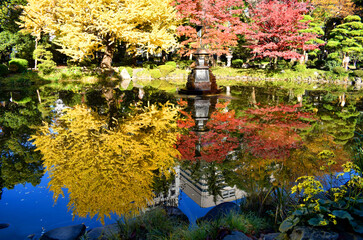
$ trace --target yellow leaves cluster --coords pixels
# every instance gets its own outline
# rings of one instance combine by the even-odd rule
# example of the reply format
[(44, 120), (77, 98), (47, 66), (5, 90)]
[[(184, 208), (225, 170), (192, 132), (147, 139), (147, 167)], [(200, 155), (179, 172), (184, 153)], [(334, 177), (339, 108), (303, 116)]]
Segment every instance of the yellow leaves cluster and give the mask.
[(44, 155), (44, 164), (50, 175), (50, 190), (54, 192), (55, 201), (63, 192), (62, 188), (66, 188), (70, 195), (70, 201), (68, 207), (77, 215), (83, 217), (89, 215), (93, 218), (97, 213), (102, 222), (105, 216), (110, 216), (111, 212), (119, 215), (136, 213), (152, 201), (153, 196), (151, 185), (154, 174), (153, 170), (160, 169), (160, 173), (168, 175), (174, 165), (174, 160), (179, 153), (174, 147), (177, 139), (177, 130), (176, 119), (179, 109), (169, 104), (157, 107), (153, 105), (145, 108), (135, 107), (136, 114), (118, 125), (118, 127), (112, 130), (107, 129), (105, 120), (84, 106), (78, 106), (69, 110), (53, 124), (43, 126), (33, 138), (38, 150)]
[(352, 0), (312, 0), (312, 4), (317, 8), (314, 11), (314, 15), (323, 20), (324, 20), (331, 17), (339, 17), (343, 18), (349, 15), (352, 15), (357, 10)]
[(39, 38), (42, 33), (53, 35), (56, 37), (54, 41), (62, 47), (61, 51), (76, 60), (81, 60), (86, 57), (92, 56), (95, 51), (105, 50), (106, 45), (119, 41), (127, 42), (131, 47), (142, 47), (146, 50), (155, 52), (163, 50), (168, 50), (176, 46), (176, 41), (174, 37), (174, 33), (178, 24), (176, 19), (175, 10), (171, 4), (172, 0), (64, 0), (28, 0), (28, 4), (24, 8), (24, 12), (20, 19), (24, 22), (21, 26), (27, 31)]

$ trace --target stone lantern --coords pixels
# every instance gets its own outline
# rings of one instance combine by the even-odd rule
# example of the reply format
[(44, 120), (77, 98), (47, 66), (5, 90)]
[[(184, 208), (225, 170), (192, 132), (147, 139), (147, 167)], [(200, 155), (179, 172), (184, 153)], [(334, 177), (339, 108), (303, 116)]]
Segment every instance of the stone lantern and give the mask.
[[(196, 60), (192, 67), (192, 72), (189, 74), (188, 79), (186, 86), (186, 89), (181, 89), (178, 93), (185, 94), (193, 94), (197, 95), (208, 94), (213, 94), (220, 93), (221, 90), (217, 88), (216, 79), (212, 73), (209, 68), (209, 64), (208, 62), (209, 58), (209, 54), (205, 48), (201, 47), (196, 50), (194, 54)], [(197, 26), (198, 33), (199, 38), (200, 36), (200, 44), (202, 47), (202, 26)]]

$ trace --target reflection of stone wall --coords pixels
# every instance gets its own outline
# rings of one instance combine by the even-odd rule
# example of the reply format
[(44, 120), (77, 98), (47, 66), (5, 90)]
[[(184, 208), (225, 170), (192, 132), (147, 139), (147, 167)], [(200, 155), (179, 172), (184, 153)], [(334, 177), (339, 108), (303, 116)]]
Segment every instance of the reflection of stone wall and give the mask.
[(243, 191), (236, 188), (235, 186), (233, 187), (228, 186), (223, 188), (222, 193), (223, 197), (217, 196), (217, 200), (216, 204), (213, 200), (213, 195), (208, 193), (208, 188), (207, 184), (205, 180), (201, 180), (196, 183), (191, 177), (190, 171), (181, 169), (180, 172), (180, 181), (183, 187), (183, 191), (195, 202), (201, 207), (204, 208), (212, 207), (224, 202), (228, 202), (240, 199), (246, 196), (246, 192)]

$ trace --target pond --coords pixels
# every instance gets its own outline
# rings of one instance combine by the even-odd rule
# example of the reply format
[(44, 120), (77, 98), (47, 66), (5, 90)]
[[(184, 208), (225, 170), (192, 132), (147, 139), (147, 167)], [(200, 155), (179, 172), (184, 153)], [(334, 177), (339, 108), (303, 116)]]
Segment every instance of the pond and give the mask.
[(0, 230), (0, 239), (25, 239), (32, 233), (38, 238), (42, 232), (58, 227), (84, 223), (90, 228), (116, 222), (120, 215), (159, 205), (179, 207), (188, 217), (192, 224), (219, 203), (247, 199), (244, 203), (254, 208), (264, 192), (272, 186), (290, 186), (299, 176), (306, 175), (322, 176), (327, 173), (319, 169), (334, 159), (333, 171), (338, 171), (341, 164), (352, 158), (352, 150), (356, 146), (355, 133), (360, 131), (362, 126), (361, 113), (363, 106), (362, 92), (345, 90), (333, 91), (251, 86), (233, 86), (224, 94), (216, 96), (185, 96), (169, 94), (153, 88), (135, 89), (126, 91), (105, 87), (65, 87), (49, 85), (45, 86), (33, 86), (0, 90), (0, 141), (1, 145), (0, 204), (0, 223), (8, 223), (10, 227)]

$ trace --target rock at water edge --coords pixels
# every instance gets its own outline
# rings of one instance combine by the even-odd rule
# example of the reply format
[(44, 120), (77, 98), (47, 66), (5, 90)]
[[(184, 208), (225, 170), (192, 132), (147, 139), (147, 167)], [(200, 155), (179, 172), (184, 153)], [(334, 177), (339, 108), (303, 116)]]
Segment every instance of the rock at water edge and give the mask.
[(86, 230), (86, 226), (83, 224), (78, 224), (80, 225), (76, 225), (58, 228), (48, 231), (41, 236), (40, 240), (78, 240), (81, 236), (85, 234)]

